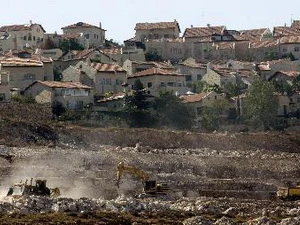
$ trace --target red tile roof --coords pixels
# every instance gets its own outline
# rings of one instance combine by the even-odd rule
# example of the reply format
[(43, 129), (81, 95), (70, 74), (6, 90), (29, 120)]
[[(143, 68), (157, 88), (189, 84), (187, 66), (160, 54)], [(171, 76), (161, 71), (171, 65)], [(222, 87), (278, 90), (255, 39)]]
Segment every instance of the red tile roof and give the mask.
[(261, 29), (256, 29), (244, 30), (240, 31), (241, 35), (241, 37), (245, 39), (246, 40), (252, 40), (261, 39), (266, 32), (267, 30), (268, 32), (268, 28), (259, 28)]
[(300, 43), (300, 35), (296, 36), (288, 36), (280, 38), (279, 41), (281, 44), (287, 44)]
[(0, 27), (0, 32), (4, 32), (8, 31), (6, 32), (15, 31), (22, 31), (29, 30), (33, 27), (31, 26), (38, 25), (42, 28), (42, 29), (45, 33), (46, 32), (43, 27), (39, 24), (25, 24), (21, 25), (12, 25), (4, 26)]
[(177, 27), (180, 33), (180, 28), (178, 22), (176, 20), (172, 22), (164, 22), (148, 23), (149, 22), (143, 23), (137, 23), (135, 27), (135, 30), (143, 30), (160, 29), (173, 29)]
[(259, 48), (274, 47), (278, 45), (278, 44), (277, 40), (266, 40), (262, 41), (258, 40), (256, 40), (249, 43), (249, 48), (255, 48), (253, 49)]
[(155, 75), (172, 76), (184, 76), (184, 75), (176, 73), (177, 72), (172, 71), (159, 68), (153, 67), (152, 68), (145, 70), (141, 71), (130, 76), (131, 77), (139, 77)]
[(113, 55), (118, 54), (122, 54), (122, 49), (120, 48), (111, 48), (107, 49), (102, 49), (103, 53)]
[(73, 50), (72, 53), (75, 55), (76, 59), (82, 59), (87, 57), (92, 53), (97, 50), (93, 49), (85, 49), (80, 51), (79, 50), (75, 51), (77, 50)]
[(123, 68), (118, 65), (114, 64), (102, 63), (92, 63), (91, 66), (92, 67), (98, 71), (101, 72), (126, 72)]
[(43, 67), (43, 63), (39, 60), (27, 59), (26, 57), (26, 59), (15, 57), (8, 57), (10, 58), (5, 57), (1, 57), (0, 60), (0, 64), (5, 67), (5, 66), (8, 67)]
[(300, 26), (299, 28), (288, 27), (284, 26), (278, 26), (273, 28), (273, 35), (274, 37), (291, 36), (300, 35), (300, 28), (299, 30)]
[(272, 77), (276, 76), (277, 74), (281, 74), (291, 77), (296, 77), (300, 76), (300, 72), (298, 71), (279, 71), (275, 73)]
[(227, 28), (224, 26), (210, 26), (206, 27), (200, 27), (186, 28), (185, 33), (184, 31), (183, 37), (188, 38), (193, 38), (208, 37), (214, 35), (212, 34), (217, 34), (222, 35), (224, 31)]
[(74, 24), (73, 24), (60, 28), (62, 29), (66, 29), (81, 28), (96, 28), (100, 29), (104, 30), (103, 29), (94, 25), (88, 24), (83, 22), (79, 22)]
[(36, 83), (39, 83), (52, 88), (61, 88), (78, 89), (93, 89), (89, 86), (81, 84), (83, 83), (75, 82), (67, 82), (51, 81), (35, 81), (31, 86)]
[(203, 93), (188, 95), (183, 95), (179, 97), (182, 99), (183, 103), (190, 103), (199, 102), (203, 100), (203, 99), (209, 95), (210, 95), (211, 91), (210, 93), (203, 92)]

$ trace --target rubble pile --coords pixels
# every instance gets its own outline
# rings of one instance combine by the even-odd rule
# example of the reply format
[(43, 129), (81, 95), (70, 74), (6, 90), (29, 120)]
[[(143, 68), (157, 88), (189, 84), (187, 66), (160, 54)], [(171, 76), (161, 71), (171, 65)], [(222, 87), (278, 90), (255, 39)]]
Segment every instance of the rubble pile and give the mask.
[[(21, 214), (36, 213), (51, 213), (55, 212), (62, 213), (82, 213), (102, 211), (121, 213), (124, 212), (134, 213), (159, 212), (174, 211), (179, 213), (186, 212), (190, 212), (192, 216), (184, 220), (182, 224), (189, 225), (198, 224), (233, 225), (238, 219), (243, 218), (247, 221), (243, 225), (267, 224), (272, 225), (299, 224), (300, 220), (299, 213), (300, 207), (294, 208), (299, 203), (281, 203), (281, 207), (271, 203), (272, 202), (245, 200), (242, 202), (238, 202), (234, 199), (230, 199), (196, 198), (187, 198), (174, 201), (170, 201), (153, 198), (144, 198), (140, 199), (136, 198), (121, 196), (115, 199), (108, 200), (102, 199), (96, 199), (82, 198), (78, 199), (66, 198), (54, 198), (31, 196), (16, 198), (7, 198), (5, 202), (0, 202), (0, 213), (17, 213)], [(277, 221), (270, 218), (278, 218)]]

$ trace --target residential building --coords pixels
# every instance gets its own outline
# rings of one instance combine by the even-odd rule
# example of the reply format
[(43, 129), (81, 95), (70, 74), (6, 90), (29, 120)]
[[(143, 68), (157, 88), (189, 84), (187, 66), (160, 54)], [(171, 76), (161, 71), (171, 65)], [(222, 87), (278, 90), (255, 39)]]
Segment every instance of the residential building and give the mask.
[(5, 51), (14, 50), (21, 50), (31, 48), (29, 49), (34, 49), (42, 47), (43, 43), (45, 30), (44, 29), (41, 24), (32, 23), (31, 20), (29, 24), (19, 25), (12, 25), (4, 26), (0, 27), (0, 51), (7, 52)]
[(170, 91), (174, 93), (176, 95), (181, 95), (185, 93), (190, 90), (186, 85), (185, 76), (181, 74), (176, 73), (175, 71), (162, 69), (154, 67), (152, 67), (152, 68), (138, 72), (127, 77), (127, 80), (128, 84), (132, 86), (135, 82), (136, 80), (140, 80), (145, 88), (147, 89), (148, 93), (154, 96), (159, 96), (159, 92)]
[(273, 37), (277, 39), (285, 36), (295, 36), (300, 35), (300, 26), (299, 28), (286, 26), (275, 26), (273, 29)]
[(266, 39), (272, 38), (273, 35), (270, 29), (268, 28), (257, 28), (259, 29), (255, 29), (243, 30), (239, 31), (240, 33), (241, 38), (245, 40), (254, 41)]
[(45, 79), (45, 73), (44, 66), (43, 62), (39, 60), (29, 59), (14, 57), (6, 58), (8, 57), (4, 57), (0, 58), (0, 65), (1, 71), (3, 70), (9, 72), (9, 83), (10, 89), (14, 88), (23, 91), (25, 88), (36, 80), (44, 81)]
[(154, 67), (166, 70), (174, 71), (175, 69), (170, 63), (166, 62), (162, 62), (146, 61), (139, 61), (125, 60), (124, 65), (123, 63), (123, 68), (127, 71), (127, 75), (131, 76), (131, 75), (151, 68)]
[(138, 42), (146, 42), (147, 40), (164, 39), (174, 38), (178, 38), (181, 32), (179, 24), (175, 19), (173, 22), (163, 22), (147, 23), (149, 22), (143, 23), (137, 23), (135, 27), (135, 41)]
[(1, 67), (0, 70), (0, 102), (7, 101), (9, 101), (11, 97), (10, 91), (9, 76), (9, 72), (7, 71), (1, 70)]
[[(180, 99), (182, 99), (182, 102), (187, 105), (187, 106), (193, 110), (194, 118), (195, 118), (193, 127), (196, 128), (201, 128), (201, 119), (202, 115), (201, 115), (205, 107), (212, 107), (213, 104), (217, 101), (221, 100), (221, 101), (225, 100), (228, 101), (228, 99), (226, 99), (226, 95), (223, 93), (220, 94), (213, 91), (209, 92), (204, 92), (196, 94), (187, 94), (180, 96)], [(225, 119), (227, 119), (228, 115), (228, 111), (231, 110), (235, 111), (235, 104), (231, 102), (229, 105), (228, 109), (224, 110), (223, 114), (219, 116)]]
[(54, 67), (56, 70), (61, 72), (70, 66), (75, 66), (78, 62), (83, 61), (89, 60), (92, 61), (110, 62), (110, 61), (114, 62), (115, 61), (108, 56), (104, 54), (99, 50), (95, 49), (85, 49), (83, 50), (71, 50), (63, 55), (58, 59), (53, 61)]
[(111, 58), (121, 66), (123, 65), (123, 64), (126, 60), (141, 61), (145, 61), (145, 54), (143, 49), (139, 48), (124, 48), (120, 47), (122, 48), (114, 48), (102, 49), (101, 52), (102, 52)]
[(193, 83), (197, 81), (201, 81), (203, 76), (206, 74), (207, 69), (206, 64), (196, 62), (196, 60), (192, 58), (189, 58), (184, 61), (180, 63), (174, 65), (174, 66), (179, 74), (184, 74), (186, 78), (186, 82), (187, 86), (191, 88)]
[(82, 33), (85, 37), (88, 42), (88, 48), (99, 48), (103, 46), (105, 42), (105, 34), (106, 30), (102, 28), (101, 22), (100, 24), (99, 22), (99, 26), (91, 25), (83, 22), (79, 22), (74, 24), (66, 26), (60, 29), (64, 30), (63, 31), (63, 34), (66, 35)]
[(282, 58), (287, 57), (292, 57), (295, 59), (300, 59), (300, 35), (296, 35), (298, 36), (286, 36), (279, 39), (280, 49), (280, 55)]
[(273, 75), (268, 78), (269, 81), (273, 81), (279, 83), (285, 83), (291, 85), (292, 85), (294, 79), (298, 77), (300, 77), (300, 71), (278, 71), (273, 74)]
[(44, 104), (52, 104), (56, 102), (60, 103), (65, 107), (69, 109), (76, 110), (82, 110), (85, 106), (93, 104), (93, 95), (92, 88), (83, 84), (75, 82), (69, 82), (47, 81), (36, 81), (32, 83), (32, 84), (25, 88), (24, 93), (25, 96), (30, 96), (34, 98), (37, 103)]
[(208, 26), (204, 27), (195, 27), (191, 26), (190, 28), (186, 28), (186, 29), (183, 35), (185, 41), (190, 42), (209, 42), (218, 40), (222, 40), (222, 35), (223, 35), (226, 28), (225, 26), (210, 26), (208, 23)]
[(236, 74), (237, 72), (231, 69), (225, 68), (210, 68), (208, 65), (207, 72), (203, 77), (202, 80), (203, 81), (210, 85), (216, 85), (220, 87), (224, 87), (230, 83), (232, 84), (236, 84), (237, 78), (236, 79)]
[(94, 62), (94, 63), (85, 62), (81, 61), (76, 66), (68, 68), (63, 74), (63, 81), (74, 81), (78, 82), (79, 81), (84, 84), (92, 86), (95, 92), (99, 95), (110, 92), (114, 93), (118, 93), (123, 92), (122, 84), (126, 82), (126, 72), (123, 68), (116, 64), (102, 63), (98, 63)]

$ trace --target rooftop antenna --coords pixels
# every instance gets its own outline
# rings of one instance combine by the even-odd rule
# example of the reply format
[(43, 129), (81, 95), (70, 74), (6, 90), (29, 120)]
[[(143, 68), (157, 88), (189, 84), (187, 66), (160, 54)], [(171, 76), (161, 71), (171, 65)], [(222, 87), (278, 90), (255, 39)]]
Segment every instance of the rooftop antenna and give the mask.
[(291, 26), (293, 22), (293, 14), (291, 14)]

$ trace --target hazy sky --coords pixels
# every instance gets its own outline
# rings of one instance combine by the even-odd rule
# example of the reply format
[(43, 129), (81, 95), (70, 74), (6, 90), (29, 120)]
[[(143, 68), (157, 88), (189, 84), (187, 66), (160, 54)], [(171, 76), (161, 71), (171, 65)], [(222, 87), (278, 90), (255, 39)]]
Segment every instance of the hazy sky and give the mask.
[(121, 43), (125, 40), (134, 37), (134, 28), (136, 23), (143, 22), (170, 22), (176, 19), (179, 23), (182, 35), (186, 27), (195, 26), (205, 26), (209, 23), (211, 26), (224, 25), (229, 29), (233, 29), (240, 30), (244, 29), (263, 28), (267, 27), (272, 29), (275, 26), (290, 25), (292, 19), (300, 19), (300, 0), (281, 1), (273, 0), (254, 0), (250, 1), (234, 0), (211, 0), (207, 1), (195, 0), (114, 0), (110, 1), (98, 0), (23, 0), (8, 0), (1, 3), (0, 25), (25, 24), (31, 20), (35, 23), (39, 23), (43, 26), (47, 33), (52, 33), (55, 31), (62, 33), (61, 27), (76, 23), (80, 21), (99, 26), (100, 21), (103, 28), (107, 30), (106, 38), (114, 40)]

